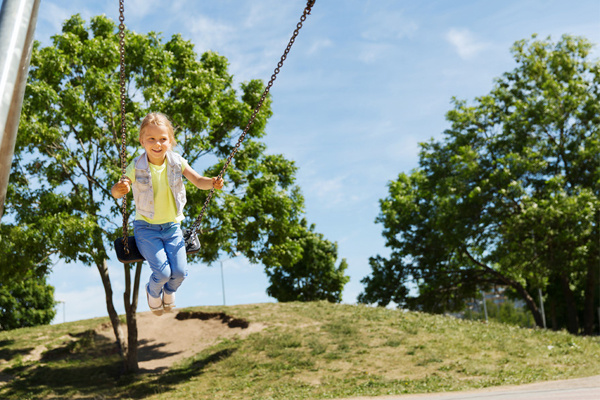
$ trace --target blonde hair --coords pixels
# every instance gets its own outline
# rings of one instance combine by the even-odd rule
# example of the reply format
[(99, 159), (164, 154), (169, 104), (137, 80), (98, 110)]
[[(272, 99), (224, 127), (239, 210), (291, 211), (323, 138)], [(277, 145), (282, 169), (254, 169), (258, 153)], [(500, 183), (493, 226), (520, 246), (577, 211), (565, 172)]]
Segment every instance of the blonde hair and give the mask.
[(173, 148), (176, 144), (174, 133), (174, 128), (171, 122), (167, 116), (159, 112), (151, 112), (144, 118), (140, 126), (139, 133), (139, 140), (141, 141), (146, 127), (151, 124), (157, 126), (162, 126), (166, 127), (168, 132), (169, 138)]

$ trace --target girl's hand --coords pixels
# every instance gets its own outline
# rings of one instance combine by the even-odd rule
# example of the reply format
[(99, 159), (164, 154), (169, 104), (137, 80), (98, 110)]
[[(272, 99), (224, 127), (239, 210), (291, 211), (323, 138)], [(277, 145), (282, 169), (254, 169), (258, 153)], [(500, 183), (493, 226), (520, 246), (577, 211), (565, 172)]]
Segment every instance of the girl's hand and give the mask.
[(212, 178), (212, 187), (218, 190), (222, 189), (224, 185), (224, 182), (222, 178), (218, 177), (213, 177), (215, 178)]
[(120, 198), (129, 193), (131, 185), (131, 183), (130, 179), (126, 177), (122, 177), (113, 187), (111, 190), (112, 195), (116, 198)]

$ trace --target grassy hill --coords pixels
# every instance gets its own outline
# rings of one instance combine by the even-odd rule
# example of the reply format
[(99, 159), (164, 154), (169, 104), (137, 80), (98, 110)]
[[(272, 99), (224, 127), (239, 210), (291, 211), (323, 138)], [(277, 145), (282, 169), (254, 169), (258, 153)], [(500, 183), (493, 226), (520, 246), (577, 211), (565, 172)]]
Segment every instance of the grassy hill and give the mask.
[(580, 337), (561, 332), (524, 329), (494, 323), (486, 324), (455, 319), (451, 317), (352, 305), (342, 305), (319, 302), (246, 305), (227, 307), (199, 307), (183, 311), (222, 312), (237, 319), (264, 325), (264, 329), (246, 336), (224, 339), (161, 374), (120, 375), (120, 360), (112, 341), (97, 335), (95, 329), (108, 322), (107, 317), (56, 325), (0, 332), (0, 399), (261, 399), (331, 399), (343, 397), (449, 391), (596, 375), (600, 374), (600, 338)]

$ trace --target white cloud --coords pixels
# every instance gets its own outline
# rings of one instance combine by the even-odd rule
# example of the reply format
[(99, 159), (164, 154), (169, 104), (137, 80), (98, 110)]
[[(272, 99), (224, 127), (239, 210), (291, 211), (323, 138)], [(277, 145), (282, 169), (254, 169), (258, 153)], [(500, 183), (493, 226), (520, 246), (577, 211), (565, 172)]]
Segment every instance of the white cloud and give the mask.
[(345, 192), (347, 185), (345, 182), (346, 178), (343, 176), (335, 176), (331, 178), (313, 181), (313, 185), (309, 189), (323, 204), (329, 207), (335, 207), (349, 198)]
[(249, 3), (249, 9), (245, 10), (246, 16), (243, 23), (245, 28), (264, 29), (265, 25), (273, 25), (275, 21), (280, 21), (289, 19), (294, 20), (297, 13), (299, 17), (302, 10), (297, 7), (299, 5), (292, 2), (282, 2), (278, 0), (272, 0), (270, 1), (253, 1)]
[[(52, 2), (41, 2), (38, 13), (38, 20), (35, 32), (35, 39), (40, 41), (45, 46), (50, 45), (51, 42), (50, 37), (54, 35), (59, 34), (62, 30), (63, 23), (75, 13), (72, 9), (60, 6)], [(89, 13), (78, 10), (78, 11), (85, 19)]]
[(375, 14), (370, 18), (370, 23), (367, 29), (362, 32), (362, 38), (373, 41), (385, 41), (390, 40), (394, 41), (400, 39), (412, 37), (417, 31), (419, 26), (416, 22), (405, 17), (402, 12), (396, 12), (382, 11)]
[(398, 45), (402, 39), (412, 38), (418, 30), (419, 26), (416, 22), (405, 17), (402, 12), (390, 12), (386, 10), (375, 13), (368, 20), (366, 28), (362, 30), (360, 35), (363, 40), (357, 53), (359, 60), (364, 63), (371, 64), (386, 58)]
[(188, 29), (193, 35), (192, 41), (196, 45), (197, 49), (202, 49), (202, 51), (208, 49), (219, 50), (225, 47), (231, 42), (232, 38), (236, 31), (234, 27), (202, 15), (197, 15), (193, 17), (193, 23), (191, 19), (186, 20), (189, 24)]
[(329, 39), (321, 39), (314, 42), (313, 42), (308, 50), (308, 54), (313, 54), (317, 53), (322, 50), (328, 48), (333, 47), (333, 42)]
[(135, 14), (135, 18), (141, 19), (155, 12), (163, 7), (160, 0), (128, 0), (125, 10), (126, 16), (127, 17), (129, 16), (126, 14)]
[(461, 58), (465, 59), (469, 59), (489, 46), (487, 43), (479, 41), (472, 32), (467, 29), (460, 29), (452, 28), (446, 33), (445, 38), (455, 49)]
[[(210, 49), (216, 51), (227, 58), (229, 63), (229, 70), (234, 76), (236, 84), (254, 78), (260, 77), (268, 79), (287, 44), (291, 27), (297, 22), (296, 17), (292, 15), (292, 11), (300, 12), (291, 5), (270, 1), (264, 2), (241, 3), (239, 9), (233, 10), (228, 18), (212, 17), (199, 9), (183, 10), (177, 20), (179, 25), (185, 27), (184, 31), (191, 33), (188, 37), (195, 45), (196, 51), (200, 53)], [(328, 44), (319, 42), (315, 45), (317, 50)], [(290, 24), (282, 24), (289, 19)]]
[(391, 45), (384, 43), (368, 43), (361, 46), (357, 54), (359, 60), (366, 64), (371, 64), (376, 63), (391, 51)]
[(307, 206), (318, 203), (320, 207), (328, 212), (335, 209), (337, 213), (342, 209), (347, 210), (358, 204), (362, 204), (369, 193), (356, 189), (360, 186), (357, 181), (357, 177), (341, 171), (329, 170), (325, 175), (319, 161), (306, 163), (298, 177), (298, 183), (301, 188), (306, 200)]

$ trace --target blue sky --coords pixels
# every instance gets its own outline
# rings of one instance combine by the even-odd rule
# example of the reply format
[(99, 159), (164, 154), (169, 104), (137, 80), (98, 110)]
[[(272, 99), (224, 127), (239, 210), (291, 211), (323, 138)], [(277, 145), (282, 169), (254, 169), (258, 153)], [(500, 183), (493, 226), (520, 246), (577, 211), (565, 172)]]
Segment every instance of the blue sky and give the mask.
[[(581, 35), (600, 45), (600, 0), (507, 0), (499, 1), (318, 0), (272, 89), (274, 114), (267, 127), (268, 152), (283, 154), (298, 165), (297, 182), (305, 196), (307, 220), (328, 239), (338, 243), (339, 257), (348, 259), (350, 280), (343, 294), (343, 303), (354, 303), (362, 288), (361, 279), (370, 273), (368, 257), (388, 254), (379, 225), (374, 222), (379, 212), (378, 201), (387, 195), (387, 184), (401, 172), (410, 172), (418, 163), (419, 142), (440, 138), (448, 126), (445, 119), (452, 97), (468, 100), (489, 93), (495, 78), (515, 67), (509, 49), (515, 41), (529, 38), (533, 34), (558, 40), (562, 34)], [(237, 85), (252, 78), (268, 80), (304, 8), (305, 0), (232, 0), (210, 1), (176, 0), (126, 0), (126, 26), (140, 33), (161, 32), (166, 39), (176, 33), (193, 42), (198, 53), (210, 49), (227, 57)], [(96, 269), (57, 261), (49, 281), (56, 289), (56, 299), (64, 301), (65, 313), (60, 305), (55, 322), (69, 321), (106, 315), (103, 289)], [(77, 12), (86, 20), (100, 13), (118, 21), (118, 1), (46, 0), (41, 2), (35, 39), (47, 45), (51, 35), (59, 32), (63, 21)], [(261, 265), (250, 265), (242, 256), (223, 262), (227, 305), (275, 301), (264, 293), (268, 282)], [(223, 305), (220, 264), (209, 266), (190, 263), (188, 278), (177, 293), (178, 306)], [(123, 266), (113, 258), (109, 263), (118, 312), (124, 312), (121, 295), (124, 289)], [(139, 312), (149, 310), (143, 296), (139, 303)], [(141, 279), (145, 282), (150, 274), (146, 265)], [(600, 51), (595, 47), (594, 58), (598, 59)]]

